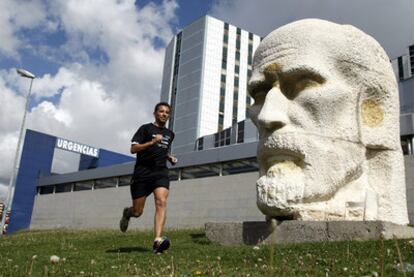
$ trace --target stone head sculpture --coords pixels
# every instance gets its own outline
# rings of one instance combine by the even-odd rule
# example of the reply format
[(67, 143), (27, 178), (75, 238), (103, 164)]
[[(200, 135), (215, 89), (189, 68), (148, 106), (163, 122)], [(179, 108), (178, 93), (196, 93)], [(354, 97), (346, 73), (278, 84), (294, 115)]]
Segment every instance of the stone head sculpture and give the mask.
[(402, 224), (408, 223), (406, 202), (404, 168), (399, 135), (399, 105), (397, 85), (389, 59), (379, 44), (370, 36), (350, 25), (341, 25), (318, 19), (307, 19), (291, 23), (275, 30), (262, 41), (255, 53), (252, 76), (249, 82), (249, 93), (255, 100), (249, 111), (250, 116), (258, 129), (260, 137), (257, 155), (260, 167), (260, 177), (257, 182), (257, 203), (259, 208), (267, 217), (309, 220), (382, 220)]

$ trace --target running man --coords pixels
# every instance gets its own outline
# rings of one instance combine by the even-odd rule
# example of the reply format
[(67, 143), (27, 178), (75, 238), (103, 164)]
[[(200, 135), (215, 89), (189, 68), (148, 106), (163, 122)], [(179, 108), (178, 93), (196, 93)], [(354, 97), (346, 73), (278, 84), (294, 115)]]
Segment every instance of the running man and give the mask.
[(120, 222), (120, 231), (126, 232), (131, 217), (139, 218), (142, 215), (146, 199), (152, 192), (154, 195), (155, 206), (154, 229), (155, 238), (153, 248), (153, 253), (161, 253), (169, 247), (170, 243), (167, 237), (161, 237), (166, 218), (167, 200), (169, 192), (169, 182), (168, 171), (166, 163), (167, 159), (174, 166), (177, 162), (177, 158), (169, 154), (170, 147), (175, 134), (164, 126), (170, 117), (171, 106), (167, 103), (161, 102), (154, 107), (154, 113), (155, 122), (142, 125), (135, 134), (132, 139), (130, 152), (137, 155), (134, 173), (131, 182), (130, 188), (132, 199), (132, 207), (128, 207), (124, 208)]

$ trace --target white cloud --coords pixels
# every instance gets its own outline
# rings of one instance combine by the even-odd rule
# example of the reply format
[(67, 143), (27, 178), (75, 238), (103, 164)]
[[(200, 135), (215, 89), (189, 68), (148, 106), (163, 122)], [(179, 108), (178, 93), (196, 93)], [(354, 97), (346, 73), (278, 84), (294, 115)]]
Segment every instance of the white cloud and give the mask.
[(0, 176), (1, 180), (7, 180), (7, 183), (11, 175), (13, 167), (15, 155), (15, 152), (17, 144), (18, 138), (18, 134), (16, 133), (6, 133), (0, 135), (0, 148), (1, 158), (3, 162), (1, 167), (0, 168)]
[(3, 0), (0, 3), (0, 36), (1, 40), (0, 47), (0, 54), (13, 57), (18, 57), (18, 51), (22, 44), (22, 38), (18, 37), (16, 33), (22, 28), (29, 29), (33, 29), (46, 22), (46, 12), (41, 1)]
[[(10, 33), (0, 35), (0, 41), (9, 40), (13, 46), (0, 46), (0, 55), (20, 56), (19, 47), (22, 42), (18, 32), (26, 28), (44, 29), (48, 32), (64, 32), (67, 41), (61, 45), (51, 47), (44, 44), (30, 43), (34, 54), (44, 55), (61, 65), (57, 72), (41, 75), (34, 80), (32, 92), (36, 100), (27, 117), (27, 127), (43, 132), (119, 152), (128, 153), (130, 139), (138, 126), (152, 120), (152, 106), (159, 100), (164, 54), (162, 43), (168, 42), (175, 33), (170, 24), (176, 20), (175, 12), (178, 4), (174, 1), (165, 1), (158, 5), (150, 4), (144, 7), (136, 7), (133, 0), (83, 1), (46, 1), (43, 7), (41, 0), (32, 2), (39, 14), (26, 22), (8, 23)], [(27, 92), (29, 79), (19, 78), (13, 69), (0, 71), (0, 99), (2, 106), (0, 110), (0, 157), (4, 164), (12, 164), (20, 123), (24, 108), (24, 96)], [(8, 6), (0, 3), (0, 24), (9, 21), (1, 17), (14, 18), (18, 15)], [(7, 180), (11, 173), (11, 166), (2, 166), (0, 170), (0, 180)], [(96, 55), (103, 55), (104, 59), (97, 59)], [(46, 97), (55, 97), (56, 101)]]
[(4, 203), (7, 197), (8, 189), (8, 188), (5, 184), (1, 183), (0, 184), (0, 202), (3, 202)]
[(66, 68), (62, 66), (55, 75), (51, 76), (50, 74), (46, 74), (41, 78), (36, 80), (35, 85), (33, 89), (33, 93), (37, 98), (44, 97), (50, 97), (58, 94), (61, 89), (73, 85), (78, 81), (75, 76), (73, 72)]
[(2, 78), (1, 72), (0, 75), (0, 101), (1, 105), (0, 112), (0, 135), (5, 134), (12, 133), (17, 131), (19, 127), (19, 123), (22, 119), (22, 112), (25, 104), (24, 97), (16, 94), (13, 90), (9, 89), (6, 85), (6, 82)]

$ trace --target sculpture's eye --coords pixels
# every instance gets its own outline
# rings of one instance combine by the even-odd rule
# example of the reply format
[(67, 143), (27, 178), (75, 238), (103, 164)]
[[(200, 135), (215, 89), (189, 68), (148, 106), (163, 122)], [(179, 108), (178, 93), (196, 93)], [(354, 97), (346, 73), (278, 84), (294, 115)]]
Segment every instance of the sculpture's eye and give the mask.
[(298, 93), (304, 90), (305, 89), (319, 85), (320, 84), (316, 81), (310, 78), (305, 76), (296, 81), (294, 85), (294, 89), (293, 93)]
[(267, 93), (272, 89), (272, 85), (270, 83), (266, 82), (258, 82), (250, 85), (249, 89), (249, 93), (250, 95), (254, 100), (254, 105), (261, 104), (263, 104)]
[(280, 79), (280, 86), (281, 90), (285, 95), (288, 99), (294, 99), (301, 92), (305, 90), (319, 85), (325, 82), (325, 79), (318, 75), (312, 74), (301, 73), (297, 74), (290, 74), (281, 78)]

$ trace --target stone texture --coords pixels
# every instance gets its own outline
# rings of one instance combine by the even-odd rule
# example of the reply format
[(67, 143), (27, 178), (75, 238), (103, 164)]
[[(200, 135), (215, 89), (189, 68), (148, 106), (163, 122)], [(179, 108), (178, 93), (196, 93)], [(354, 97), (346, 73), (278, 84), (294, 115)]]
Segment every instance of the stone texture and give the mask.
[(403, 159), (399, 135), (399, 104), (397, 83), (388, 57), (376, 40), (351, 25), (341, 25), (318, 19), (306, 19), (290, 23), (277, 29), (264, 38), (255, 52), (252, 76), (248, 83), (249, 92), (256, 102), (249, 110), (249, 115), (257, 127), (260, 135), (257, 154), (260, 167), (260, 176), (256, 183), (258, 208), (269, 218), (290, 217), (310, 221), (348, 220), (352, 221), (379, 220), (402, 224), (408, 223)]
[(222, 245), (238, 245), (279, 244), (328, 241), (364, 240), (387, 239), (399, 238), (403, 239), (408, 238), (414, 238), (414, 228), (409, 226), (399, 225), (393, 223), (380, 221), (295, 221), (295, 220), (279, 222), (273, 220), (270, 222), (262, 222), (258, 221), (246, 222), (225, 222), (227, 223), (212, 222), (206, 223), (205, 228), (206, 235), (211, 241), (216, 242)]

